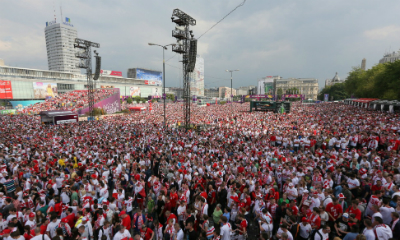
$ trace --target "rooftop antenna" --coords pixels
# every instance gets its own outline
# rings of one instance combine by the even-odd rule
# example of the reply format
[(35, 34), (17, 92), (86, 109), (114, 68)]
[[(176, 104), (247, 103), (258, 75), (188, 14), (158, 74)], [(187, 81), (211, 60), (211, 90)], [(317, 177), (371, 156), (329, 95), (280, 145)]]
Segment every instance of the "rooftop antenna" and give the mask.
[(56, 14), (55, 7), (55, 3), (53, 1), (53, 3), (54, 17), (56, 23)]
[(60, 7), (61, 17), (61, 21), (63, 21), (62, 8), (62, 1), (60, 1)]

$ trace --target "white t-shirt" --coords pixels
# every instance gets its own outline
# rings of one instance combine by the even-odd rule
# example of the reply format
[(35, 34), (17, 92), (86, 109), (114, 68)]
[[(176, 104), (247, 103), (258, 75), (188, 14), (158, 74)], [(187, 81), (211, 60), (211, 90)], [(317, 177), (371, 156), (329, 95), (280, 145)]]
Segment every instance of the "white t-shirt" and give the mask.
[[(288, 240), (293, 240), (293, 237), (291, 233), (289, 232), (291, 231), (287, 231), (286, 233), (288, 236)], [(285, 232), (280, 228), (279, 228), (277, 232), (277, 235), (280, 235)]]
[[(329, 240), (329, 235), (328, 233), (324, 233), (323, 230), (324, 229), (320, 229), (315, 235), (314, 240)], [(318, 233), (319, 231), (319, 235)], [(322, 239), (321, 237), (322, 235)]]
[(46, 232), (49, 232), (50, 233), (50, 237), (52, 238), (55, 237), (56, 233), (56, 229), (59, 224), (60, 224), (60, 220), (55, 221), (57, 222), (50, 222), (47, 226)]
[(231, 229), (228, 224), (224, 224), (226, 225), (222, 226), (220, 230), (221, 240), (230, 240), (230, 235)]
[(369, 229), (365, 228), (363, 231), (363, 235), (366, 236), (366, 240), (375, 240), (375, 235), (373, 229)]
[(391, 213), (396, 211), (395, 210), (393, 207), (388, 207), (382, 206), (380, 209), (380, 214), (381, 212), (383, 222), (388, 225), (390, 225), (390, 224), (392, 220)]
[[(32, 238), (30, 239), (32, 240), (43, 240), (43, 235), (41, 234), (40, 234), (36, 236)], [(44, 240), (51, 240), (48, 236), (47, 234), (44, 234)]]
[(131, 238), (131, 235), (128, 230), (125, 229), (124, 233), (122, 233), (119, 231), (115, 234), (113, 240), (121, 240), (125, 238), (129, 238), (127, 239)]
[(176, 238), (178, 239), (176, 240), (183, 240), (184, 238), (184, 233), (182, 229), (180, 229), (177, 234)]
[(300, 225), (299, 233), (302, 238), (306, 238), (306, 240), (309, 236), (312, 230), (312, 228), (310, 224), (306, 224), (305, 227), (301, 222)]

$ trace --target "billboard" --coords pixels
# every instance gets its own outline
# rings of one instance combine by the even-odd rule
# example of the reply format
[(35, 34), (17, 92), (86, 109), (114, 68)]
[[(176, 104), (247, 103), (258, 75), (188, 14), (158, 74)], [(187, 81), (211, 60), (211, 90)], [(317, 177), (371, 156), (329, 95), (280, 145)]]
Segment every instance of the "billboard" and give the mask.
[(13, 99), (13, 95), (12, 90), (11, 81), (6, 81), (0, 80), (0, 99)]
[(329, 94), (324, 94), (324, 100), (325, 102), (329, 101)]
[(131, 97), (135, 97), (137, 96), (141, 97), (141, 91), (140, 87), (130, 87), (130, 95)]
[(30, 106), (35, 105), (33, 104), (44, 102), (44, 100), (24, 100), (22, 101), (10, 101), (10, 102), (12, 105), (14, 109), (23, 109)]
[(142, 80), (146, 80), (145, 83), (147, 85), (154, 85), (161, 86), (162, 84), (162, 72), (156, 71), (148, 70), (137, 68), (136, 71), (136, 78)]
[(257, 91), (259, 95), (260, 94), (274, 95), (274, 78), (271, 76), (267, 76), (267, 77), (262, 79), (258, 81), (258, 87)]
[(103, 88), (114, 88), (114, 86), (101, 85), (100, 87)]
[[(111, 114), (122, 110), (121, 109), (120, 94), (119, 89), (117, 89), (118, 91), (111, 96), (101, 101), (94, 104), (94, 108), (102, 108), (107, 114)], [(87, 108), (80, 109), (78, 112), (78, 114), (85, 114), (89, 112), (89, 107), (85, 107)]]
[(113, 76), (122, 77), (122, 72), (118, 71), (106, 70), (100, 70), (101, 77), (102, 76)]
[(37, 82), (33, 82), (33, 86), (34, 98), (37, 99), (46, 99), (53, 98), (57, 96), (58, 96), (57, 85), (57, 83), (47, 83)]

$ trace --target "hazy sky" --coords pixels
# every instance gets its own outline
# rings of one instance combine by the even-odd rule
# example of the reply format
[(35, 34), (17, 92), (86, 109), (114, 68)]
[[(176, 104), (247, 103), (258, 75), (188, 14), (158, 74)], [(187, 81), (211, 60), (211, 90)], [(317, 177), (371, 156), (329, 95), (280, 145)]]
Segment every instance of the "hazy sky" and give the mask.
[[(258, 79), (271, 75), (279, 75), (285, 78), (292, 77), (304, 78), (309, 77), (319, 79), (321, 89), (326, 78), (332, 78), (337, 71), (341, 78), (346, 77), (352, 66), (359, 66), (363, 57), (367, 58), (367, 68), (376, 64), (386, 51), (397, 51), (400, 47), (400, 1), (396, 0), (302, 0), (247, 0), (244, 6), (239, 8), (199, 40), (198, 51), (205, 60), (205, 87), (229, 86), (230, 82), (226, 69), (240, 69), (234, 75), (234, 87), (255, 85)], [(241, 2), (241, 0), (79, 0), (0, 0), (0, 58), (5, 60), (6, 65), (40, 69), (48, 69), (44, 33), (45, 23), (54, 19), (54, 8), (59, 22), (61, 4), (64, 18), (68, 16), (78, 31), (78, 37), (100, 43), (101, 47), (98, 51), (102, 57), (102, 69), (122, 71), (125, 77), (128, 67), (139, 67), (162, 70), (162, 48), (147, 46), (148, 42), (167, 44), (176, 42), (170, 33), (175, 26), (170, 20), (173, 9), (178, 8), (184, 11), (197, 20), (197, 25), (192, 28), (196, 38), (204, 32)], [(178, 55), (167, 62), (166, 71), (167, 86), (181, 86), (181, 66)], [(168, 49), (166, 59), (173, 57), (175, 53)]]

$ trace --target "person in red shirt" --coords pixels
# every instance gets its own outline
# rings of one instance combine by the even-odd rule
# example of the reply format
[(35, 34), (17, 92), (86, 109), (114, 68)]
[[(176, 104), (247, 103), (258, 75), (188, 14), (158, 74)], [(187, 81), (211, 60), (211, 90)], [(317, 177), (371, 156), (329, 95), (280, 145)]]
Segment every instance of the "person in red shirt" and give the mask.
[(75, 224), (75, 214), (71, 211), (73, 211), (72, 208), (68, 208), (66, 211), (66, 215), (68, 215), (64, 218), (68, 219), (68, 224), (71, 228), (72, 229), (74, 228)]
[(43, 218), (42, 223), (42, 225), (40, 227), (40, 234), (45, 234), (47, 229), (47, 225), (49, 224), (49, 218)]
[(179, 198), (175, 188), (172, 188), (170, 194), (170, 199), (172, 211), (176, 212), (175, 211), (177, 206), (177, 202)]
[(292, 210), (292, 214), (295, 216), (297, 216), (299, 211), (298, 207), (296, 205), (297, 200), (296, 202), (296, 200), (292, 200), (288, 205), (287, 203), (287, 208), (291, 209)]
[(245, 169), (243, 166), (243, 164), (241, 163), (237, 170), (239, 174), (240, 173), (243, 173)]
[(311, 226), (313, 230), (318, 230), (320, 228), (321, 224), (321, 219), (319, 215), (320, 210), (316, 207), (314, 207), (312, 212), (307, 218), (310, 222)]
[(131, 227), (131, 219), (129, 215), (128, 214), (127, 215), (125, 211), (121, 211), (121, 213), (119, 215), (121, 218), (122, 219), (121, 224), (122, 225), (126, 227), (126, 230), (130, 231)]
[(143, 225), (140, 231), (140, 233), (141, 237), (145, 240), (149, 240), (154, 238), (154, 231), (153, 231), (145, 225)]
[(340, 218), (343, 212), (342, 206), (341, 205), (338, 200), (338, 198), (334, 197), (332, 198), (332, 202), (327, 204), (326, 209), (325, 209), (329, 216), (329, 220), (334, 222), (339, 218)]
[(237, 217), (240, 222), (240, 224), (236, 224), (237, 228), (237, 229), (235, 230), (239, 232), (239, 235), (242, 235), (246, 233), (246, 228), (247, 230), (248, 223), (243, 214), (239, 214)]
[[(350, 217), (349, 216), (349, 221), (355, 223), (361, 221), (361, 211), (358, 207), (358, 201), (356, 200), (352, 200), (352, 205), (345, 211), (348, 212)], [(352, 217), (353, 216), (355, 217)]]
[(168, 210), (165, 214), (165, 215), (167, 219), (166, 223), (169, 223), (170, 220), (173, 219), (173, 224), (178, 223), (178, 219), (177, 216), (169, 211)]
[(60, 197), (56, 196), (58, 197), (55, 197), (55, 201), (56, 203), (54, 206), (54, 211), (59, 215), (57, 216), (61, 216), (63, 203), (60, 201)]

